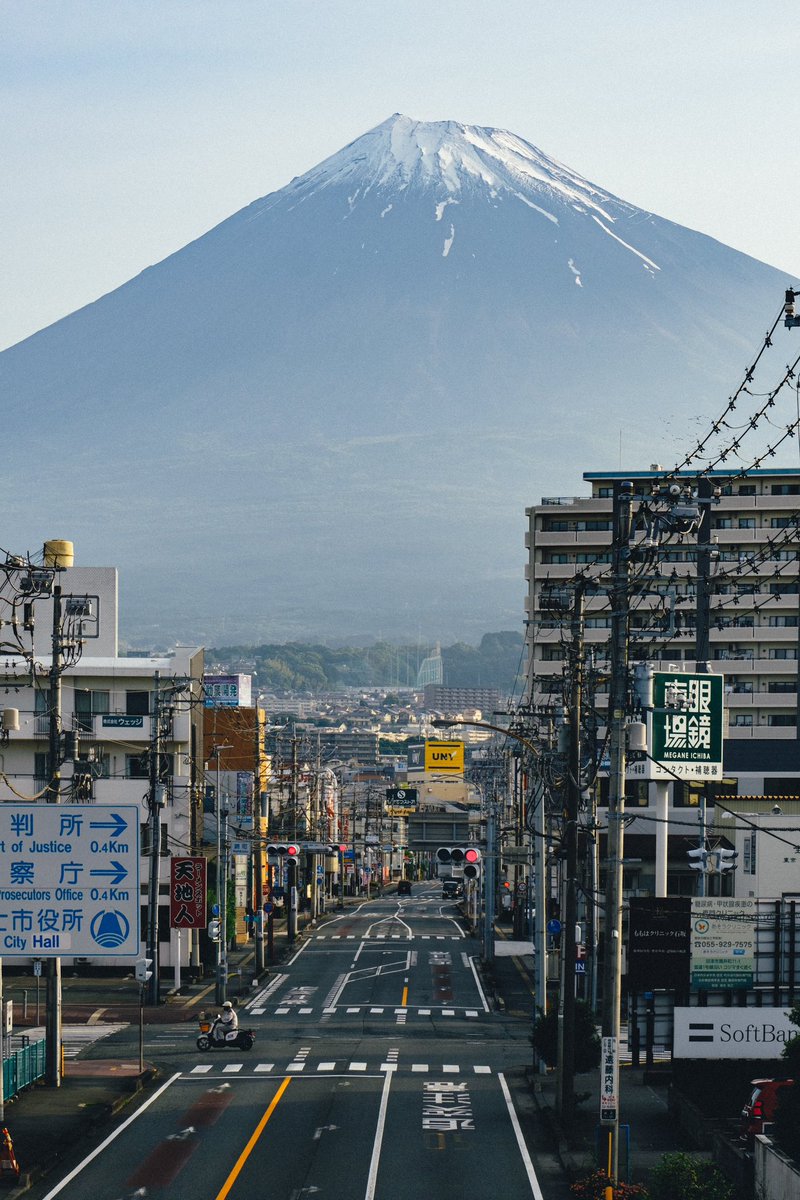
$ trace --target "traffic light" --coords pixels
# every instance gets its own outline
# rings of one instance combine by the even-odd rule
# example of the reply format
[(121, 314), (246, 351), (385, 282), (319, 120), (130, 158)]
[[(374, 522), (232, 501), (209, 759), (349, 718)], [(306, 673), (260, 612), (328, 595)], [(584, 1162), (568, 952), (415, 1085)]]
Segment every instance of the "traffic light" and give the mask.
[(152, 969), (153, 959), (145, 957), (136, 961), (134, 974), (136, 981), (143, 984), (150, 980), (153, 974)]
[(480, 879), (482, 858), (480, 849), (472, 847), (467, 847), (464, 853), (464, 879)]
[(704, 848), (697, 848), (686, 851), (690, 860), (689, 866), (692, 869), (707, 873), (709, 869), (709, 852)]
[(444, 846), (437, 849), (436, 854), (437, 862), (442, 866), (448, 866), (463, 870), (464, 878), (476, 878), (480, 875), (481, 855), (480, 850), (472, 846)]
[(300, 850), (298, 844), (271, 844), (267, 846), (267, 852), (268, 858), (274, 862), (276, 860), (297, 863)]
[(338, 857), (339, 854), (344, 854), (347, 848), (346, 844), (328, 844), (324, 853), (328, 856), (334, 856)]
[(736, 860), (739, 854), (736, 850), (724, 848), (719, 848), (713, 853), (716, 860), (717, 870), (721, 873), (736, 869)]

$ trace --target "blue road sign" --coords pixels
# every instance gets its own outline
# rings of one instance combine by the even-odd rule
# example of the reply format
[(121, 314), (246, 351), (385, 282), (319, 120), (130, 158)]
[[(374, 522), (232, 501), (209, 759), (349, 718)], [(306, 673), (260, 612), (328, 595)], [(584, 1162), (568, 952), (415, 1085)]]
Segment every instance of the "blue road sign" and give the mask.
[(140, 950), (139, 809), (137, 805), (52, 805), (4, 804), (0, 806), (0, 953), (3, 957), (136, 956)]
[(548, 921), (546, 926), (547, 934), (556, 935), (560, 933), (562, 929), (562, 925), (560, 920), (553, 918)]

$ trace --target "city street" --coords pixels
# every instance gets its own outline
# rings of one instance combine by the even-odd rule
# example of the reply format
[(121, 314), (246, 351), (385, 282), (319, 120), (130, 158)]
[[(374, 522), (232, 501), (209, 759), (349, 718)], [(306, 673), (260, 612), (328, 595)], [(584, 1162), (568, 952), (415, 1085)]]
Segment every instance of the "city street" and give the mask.
[[(257, 1040), (251, 1052), (221, 1050), (203, 1054), (195, 1046), (196, 1027), (185, 1022), (146, 1027), (146, 1057), (161, 1068), (157, 1085), (96, 1148), (67, 1163), (31, 1193), (39, 1200), (60, 1195), (72, 1200), (116, 1200), (136, 1196), (199, 1200), (324, 1197), (346, 1200), (395, 1200), (492, 1195), (500, 1185), (508, 1196), (560, 1198), (568, 1194), (561, 1173), (535, 1122), (525, 1071), (531, 1057), (529, 1022), (493, 1011), (478, 972), (478, 942), (466, 934), (455, 902), (442, 900), (440, 884), (415, 884), (412, 897), (372, 899), (324, 916), (269, 978), (239, 1009), (240, 1027), (253, 1027)], [(100, 1056), (133, 1054), (136, 1029), (129, 1025), (86, 1052)]]

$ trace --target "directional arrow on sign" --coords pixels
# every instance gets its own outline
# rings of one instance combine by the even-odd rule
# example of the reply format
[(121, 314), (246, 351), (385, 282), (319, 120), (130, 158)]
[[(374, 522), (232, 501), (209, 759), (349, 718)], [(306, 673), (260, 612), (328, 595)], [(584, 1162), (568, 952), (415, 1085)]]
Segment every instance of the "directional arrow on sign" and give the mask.
[(102, 877), (109, 876), (114, 876), (109, 880), (109, 884), (116, 885), (122, 882), (126, 877), (128, 873), (127, 869), (124, 865), (117, 861), (111, 861), (109, 869), (92, 869), (89, 875)]
[(119, 838), (127, 829), (127, 822), (119, 814), (113, 813), (109, 821), (102, 821), (90, 822), (90, 828), (99, 829), (112, 829), (111, 838)]

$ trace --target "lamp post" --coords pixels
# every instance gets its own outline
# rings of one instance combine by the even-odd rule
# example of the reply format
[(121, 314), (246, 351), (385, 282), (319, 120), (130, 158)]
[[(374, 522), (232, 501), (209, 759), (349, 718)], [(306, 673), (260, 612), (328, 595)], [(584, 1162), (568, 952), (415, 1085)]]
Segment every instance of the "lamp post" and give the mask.
[[(219, 1005), (223, 1004), (226, 998), (227, 980), (227, 939), (226, 932), (227, 910), (227, 852), (223, 856), (223, 845), (221, 779), (221, 767), (220, 758), (221, 752), (235, 748), (230, 744), (212, 745), (211, 755), (216, 759), (216, 795), (215, 800), (217, 889), (219, 913), (219, 936), (217, 941), (215, 1002)], [(225, 850), (227, 850), (227, 808), (225, 814)]]

